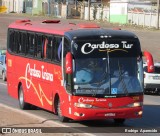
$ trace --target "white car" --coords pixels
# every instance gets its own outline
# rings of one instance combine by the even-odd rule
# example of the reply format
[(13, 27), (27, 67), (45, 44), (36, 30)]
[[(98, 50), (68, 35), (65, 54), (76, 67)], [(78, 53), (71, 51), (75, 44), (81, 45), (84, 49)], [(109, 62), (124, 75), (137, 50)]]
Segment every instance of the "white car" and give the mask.
[(148, 73), (147, 70), (147, 64), (145, 63), (143, 64), (144, 72), (144, 91), (145, 93), (150, 92), (152, 92), (160, 94), (160, 63), (156, 63), (154, 64), (155, 70), (153, 73)]
[(6, 55), (0, 55), (0, 74), (2, 77), (3, 81), (6, 81), (7, 80), (6, 71)]

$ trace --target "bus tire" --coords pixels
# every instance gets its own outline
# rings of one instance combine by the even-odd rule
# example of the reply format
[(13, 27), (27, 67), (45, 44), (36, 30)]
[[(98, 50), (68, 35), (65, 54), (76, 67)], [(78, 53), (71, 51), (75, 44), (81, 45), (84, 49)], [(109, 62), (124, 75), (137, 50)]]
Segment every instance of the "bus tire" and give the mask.
[(126, 119), (114, 119), (115, 124), (124, 124), (125, 120)]
[(26, 103), (24, 99), (24, 93), (22, 85), (21, 85), (18, 92), (18, 97), (20, 109), (24, 110), (29, 109), (30, 105), (31, 104)]
[(57, 105), (57, 111), (58, 117), (61, 122), (68, 122), (69, 120), (70, 119), (62, 115), (62, 112), (60, 106), (60, 100), (59, 98)]

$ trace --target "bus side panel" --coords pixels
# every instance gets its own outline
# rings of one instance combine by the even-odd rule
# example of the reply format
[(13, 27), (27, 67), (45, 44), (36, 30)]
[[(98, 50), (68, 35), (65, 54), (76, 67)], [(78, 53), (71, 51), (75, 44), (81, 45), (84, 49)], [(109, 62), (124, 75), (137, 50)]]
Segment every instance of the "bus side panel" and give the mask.
[(20, 68), (21, 67), (17, 67), (16, 62), (16, 56), (10, 55), (12, 54), (7, 53), (7, 82), (8, 94), (14, 98), (18, 99), (18, 95), (17, 90), (18, 89), (17, 82), (18, 81), (17, 78), (17, 71), (21, 71)]
[(66, 90), (61, 86), (62, 73), (61, 75), (61, 66), (55, 65), (56, 64), (47, 63), (42, 61), (24, 58), (17, 57), (16, 60), (16, 66), (21, 68), (21, 69), (16, 71), (16, 85), (18, 88), (18, 83), (21, 82), (23, 87), (25, 98), (25, 102), (32, 104), (38, 107), (52, 111), (53, 107), (53, 100), (56, 93), (59, 93)]

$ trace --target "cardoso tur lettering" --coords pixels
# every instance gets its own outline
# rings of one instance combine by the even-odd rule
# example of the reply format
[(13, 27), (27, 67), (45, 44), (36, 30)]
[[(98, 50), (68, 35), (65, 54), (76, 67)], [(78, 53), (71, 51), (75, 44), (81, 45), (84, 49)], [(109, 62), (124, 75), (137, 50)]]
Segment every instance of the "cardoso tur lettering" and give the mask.
[[(83, 54), (88, 54), (94, 51), (94, 49), (117, 49), (121, 46), (118, 44), (111, 44), (105, 43), (103, 40), (102, 44), (96, 44), (86, 43), (82, 46), (81, 50)], [(124, 49), (128, 48), (132, 48), (133, 44), (127, 44), (127, 42), (125, 41), (121, 41), (122, 45), (121, 49), (122, 48), (126, 48)], [(86, 51), (86, 48), (90, 48), (90, 50), (88, 51)]]

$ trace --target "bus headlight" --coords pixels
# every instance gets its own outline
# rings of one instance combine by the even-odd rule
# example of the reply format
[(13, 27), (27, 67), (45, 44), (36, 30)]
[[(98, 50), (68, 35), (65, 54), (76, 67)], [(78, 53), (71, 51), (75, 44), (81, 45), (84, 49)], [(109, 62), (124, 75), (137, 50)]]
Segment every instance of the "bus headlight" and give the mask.
[(80, 108), (92, 108), (92, 105), (88, 104), (80, 103), (75, 103), (74, 106)]
[(143, 106), (143, 102), (137, 102), (127, 105), (127, 107), (138, 107)]

